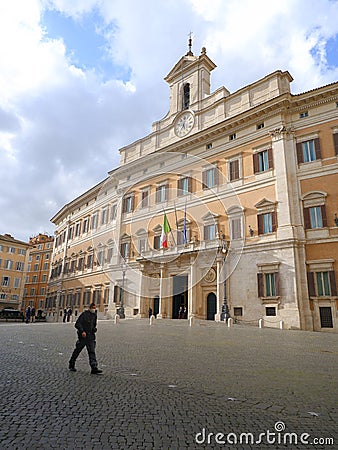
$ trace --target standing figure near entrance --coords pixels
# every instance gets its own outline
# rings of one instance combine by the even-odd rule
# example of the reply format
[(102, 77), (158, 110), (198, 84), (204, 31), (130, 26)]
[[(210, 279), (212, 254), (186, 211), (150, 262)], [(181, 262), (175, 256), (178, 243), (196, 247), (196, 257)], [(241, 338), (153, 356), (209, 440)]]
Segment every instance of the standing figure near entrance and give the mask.
[(95, 333), (97, 332), (97, 320), (96, 307), (95, 303), (91, 303), (88, 310), (81, 313), (75, 324), (75, 328), (77, 329), (78, 339), (76, 343), (76, 346), (69, 361), (69, 370), (75, 372), (76, 372), (75, 363), (77, 358), (85, 346), (87, 349), (89, 359), (89, 363), (91, 367), (91, 374), (98, 374), (102, 373), (102, 370), (98, 369), (98, 365), (96, 357), (95, 349), (96, 345)]

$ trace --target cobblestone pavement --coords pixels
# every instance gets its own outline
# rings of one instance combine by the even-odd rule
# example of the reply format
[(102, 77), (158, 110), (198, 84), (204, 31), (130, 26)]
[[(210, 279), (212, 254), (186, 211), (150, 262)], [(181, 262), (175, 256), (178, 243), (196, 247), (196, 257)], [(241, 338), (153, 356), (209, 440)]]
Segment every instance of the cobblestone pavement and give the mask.
[(68, 371), (68, 361), (76, 340), (74, 324), (52, 323), (20, 324), (0, 323), (1, 348), (0, 445), (1, 449), (197, 449), (221, 448), (230, 449), (275, 449), (279, 448), (300, 449), (338, 449), (337, 422), (337, 372), (338, 336), (334, 334), (265, 329), (240, 326), (228, 328), (223, 323), (199, 322), (190, 327), (187, 321), (158, 320), (152, 327), (147, 320), (125, 320), (118, 324), (108, 321), (98, 321), (97, 356), (104, 375), (91, 375), (85, 348), (78, 360), (76, 373)]

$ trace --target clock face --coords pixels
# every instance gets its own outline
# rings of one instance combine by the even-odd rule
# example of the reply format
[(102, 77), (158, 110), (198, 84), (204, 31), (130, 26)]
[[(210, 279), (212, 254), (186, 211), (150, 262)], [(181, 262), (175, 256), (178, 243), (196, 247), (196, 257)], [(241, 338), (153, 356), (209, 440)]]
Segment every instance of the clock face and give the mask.
[(175, 132), (178, 137), (180, 137), (184, 136), (189, 133), (192, 128), (194, 124), (194, 117), (190, 112), (186, 112), (178, 119), (175, 125)]

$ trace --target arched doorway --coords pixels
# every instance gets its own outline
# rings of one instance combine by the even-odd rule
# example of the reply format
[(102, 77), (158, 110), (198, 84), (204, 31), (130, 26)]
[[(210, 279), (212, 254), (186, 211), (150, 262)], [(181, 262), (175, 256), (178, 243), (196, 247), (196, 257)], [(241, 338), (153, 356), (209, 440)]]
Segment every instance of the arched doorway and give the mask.
[(216, 296), (214, 293), (209, 293), (207, 297), (207, 320), (215, 320), (215, 315), (217, 311)]

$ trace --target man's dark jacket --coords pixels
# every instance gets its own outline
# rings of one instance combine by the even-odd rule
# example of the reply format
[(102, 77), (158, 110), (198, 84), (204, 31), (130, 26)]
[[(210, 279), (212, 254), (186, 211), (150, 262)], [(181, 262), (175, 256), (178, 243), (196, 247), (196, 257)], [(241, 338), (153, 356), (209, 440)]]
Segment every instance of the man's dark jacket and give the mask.
[(75, 324), (75, 328), (78, 330), (78, 334), (80, 338), (83, 331), (87, 333), (85, 334), (89, 334), (93, 335), (96, 333), (97, 329), (97, 316), (96, 312), (94, 313), (93, 313), (88, 310), (87, 310), (80, 314)]

